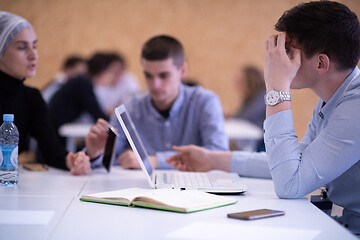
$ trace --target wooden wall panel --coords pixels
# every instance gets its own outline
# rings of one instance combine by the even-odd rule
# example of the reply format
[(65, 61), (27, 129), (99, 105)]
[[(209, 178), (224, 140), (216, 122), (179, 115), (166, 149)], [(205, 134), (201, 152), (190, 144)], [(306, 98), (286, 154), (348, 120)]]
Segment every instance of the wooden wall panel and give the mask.
[[(189, 71), (188, 76), (197, 79), (201, 84), (217, 93), (220, 97), (223, 107), (227, 111), (232, 111), (239, 105), (240, 97), (233, 87), (233, 79), (240, 67), (246, 64), (253, 64), (263, 69), (264, 55), (264, 43), (270, 34), (274, 34), (274, 24), (284, 11), (301, 2), (290, 0), (142, 0), (12, 0), (0, 0), (0, 9), (18, 14), (29, 20), (35, 28), (39, 40), (38, 49), (40, 54), (37, 77), (27, 80), (27, 84), (41, 88), (57, 73), (64, 58), (69, 54), (76, 53), (89, 57), (95, 50), (116, 50), (124, 54), (129, 64), (129, 71), (134, 72), (139, 78), (144, 89), (145, 85), (143, 81), (139, 58), (141, 46), (148, 39), (157, 34), (169, 34), (178, 38), (183, 44), (185, 48), (189, 65)], [(293, 100), (295, 124), (298, 133), (301, 138), (306, 130), (306, 124), (311, 118), (312, 110), (317, 98), (311, 91), (307, 90), (293, 91)], [(360, 1), (354, 0), (342, 1), (360, 16)]]

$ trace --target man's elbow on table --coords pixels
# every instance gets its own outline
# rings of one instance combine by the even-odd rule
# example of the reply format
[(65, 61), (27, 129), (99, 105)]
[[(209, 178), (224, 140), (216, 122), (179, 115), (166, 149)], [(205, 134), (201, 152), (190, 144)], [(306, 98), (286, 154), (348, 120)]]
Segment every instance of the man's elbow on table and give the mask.
[(276, 179), (275, 180), (273, 176), (274, 185), (276, 194), (279, 198), (286, 199), (295, 199), (300, 198), (306, 195), (307, 194), (303, 194), (300, 190), (300, 186), (297, 179), (291, 179), (285, 182), (286, 181), (280, 181)]

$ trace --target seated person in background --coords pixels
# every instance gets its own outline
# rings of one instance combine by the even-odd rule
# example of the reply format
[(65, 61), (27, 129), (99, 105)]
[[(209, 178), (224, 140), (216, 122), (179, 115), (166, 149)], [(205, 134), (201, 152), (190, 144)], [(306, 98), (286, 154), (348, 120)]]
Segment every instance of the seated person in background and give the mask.
[(235, 88), (243, 94), (243, 101), (242, 105), (235, 114), (230, 117), (234, 118), (245, 119), (261, 128), (263, 127), (263, 123), (265, 119), (266, 113), (266, 107), (264, 101), (264, 96), (266, 91), (265, 86), (264, 80), (260, 71), (256, 67), (252, 66), (246, 66), (240, 70), (238, 75), (235, 81)]
[(120, 67), (119, 60), (112, 55), (105, 53), (96, 53), (88, 60), (88, 75), (81, 75), (68, 80), (62, 88), (58, 90), (50, 101), (49, 106), (49, 111), (51, 119), (57, 132), (62, 124), (74, 122), (83, 113), (89, 113), (94, 122), (99, 118), (108, 119), (108, 117), (102, 110), (94, 93), (94, 85), (111, 82), (118, 77), (118, 71)]
[[(224, 131), (222, 108), (218, 97), (213, 93), (199, 86), (191, 87), (182, 84), (182, 79), (185, 75), (187, 66), (185, 62), (184, 50), (180, 42), (173, 37), (163, 35), (153, 37), (143, 45), (141, 57), (141, 63), (149, 92), (130, 100), (125, 105), (135, 125), (149, 155), (151, 155), (151, 160), (154, 167), (163, 168), (170, 167), (164, 160), (174, 153), (170, 147), (173, 145), (195, 144), (213, 150), (228, 150), (228, 139)], [(98, 156), (103, 151), (109, 125), (106, 121), (99, 119), (96, 125), (92, 127), (86, 138), (86, 144), (87, 152), (91, 158)], [(135, 155), (129, 148), (125, 136), (115, 115), (112, 116), (110, 123), (120, 131), (120, 135), (117, 140), (116, 153), (120, 154), (117, 162), (125, 168), (139, 168)]]
[(63, 72), (58, 73), (50, 83), (43, 89), (42, 94), (43, 97), (46, 103), (49, 103), (53, 95), (66, 83), (68, 79), (84, 74), (87, 72), (87, 64), (86, 60), (78, 56), (73, 55), (68, 57), (63, 64), (62, 71)]
[[(342, 217), (337, 220), (355, 234), (360, 235), (360, 152), (359, 143), (360, 129), (359, 125), (360, 111), (360, 72), (357, 66), (360, 56), (360, 27), (357, 15), (344, 5), (336, 2), (322, 1), (301, 4), (285, 12), (275, 26), (279, 34), (270, 37), (266, 44), (265, 74), (267, 111), (267, 116), (264, 124), (266, 153), (232, 152), (212, 152), (195, 146), (174, 148), (181, 153), (172, 157), (168, 160), (180, 170), (207, 171), (213, 169), (220, 169), (236, 172), (245, 176), (267, 177), (271, 173), (277, 195), (281, 198), (300, 198), (326, 185), (329, 200), (344, 208)], [(320, 98), (314, 110), (313, 116), (303, 139), (299, 143), (294, 127), (289, 90), (294, 89), (311, 88)], [(278, 92), (283, 101), (277, 98)]]
[(58, 140), (50, 121), (47, 110), (47, 106), (38, 90), (24, 85), (24, 79), (34, 77), (36, 73), (36, 65), (38, 57), (36, 48), (37, 40), (34, 30), (30, 23), (24, 19), (16, 15), (9, 13), (0, 11), (0, 111), (0, 116), (10, 113), (15, 115), (14, 122), (18, 129), (20, 137), (19, 142), (19, 155), (27, 146), (26, 140), (30, 136), (37, 140), (40, 150), (45, 158), (47, 164), (62, 169), (69, 169), (71, 174), (88, 174), (91, 170), (89, 158), (85, 153), (81, 152), (75, 154), (67, 152)]
[[(242, 93), (243, 97), (243, 101), (242, 105), (239, 109), (231, 118), (240, 119), (246, 120), (254, 124), (260, 128), (263, 128), (263, 123), (265, 119), (266, 113), (266, 107), (264, 101), (264, 95), (266, 91), (264, 82), (263, 75), (256, 67), (252, 66), (246, 66), (240, 70), (238, 75), (235, 80), (235, 87), (238, 91)], [(242, 140), (236, 141), (233, 145), (232, 149), (237, 150), (243, 150), (247, 148), (258, 151), (265, 151), (264, 140), (262, 139), (259, 140)]]
[(118, 78), (113, 78), (112, 82), (103, 83), (101, 82), (95, 86), (94, 91), (101, 108), (106, 115), (110, 116), (114, 113), (114, 109), (124, 103), (131, 98), (140, 92), (140, 86), (138, 80), (136, 76), (126, 71), (126, 63), (124, 58), (120, 55), (116, 53), (109, 53), (118, 59), (119, 68), (118, 69)]

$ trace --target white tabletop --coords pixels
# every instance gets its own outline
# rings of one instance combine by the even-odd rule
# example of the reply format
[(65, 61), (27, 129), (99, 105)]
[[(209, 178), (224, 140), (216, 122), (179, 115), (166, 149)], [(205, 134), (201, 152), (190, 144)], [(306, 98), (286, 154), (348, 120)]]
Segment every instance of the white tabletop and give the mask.
[(60, 136), (67, 137), (77, 137), (82, 138), (86, 137), (86, 136), (90, 129), (93, 124), (89, 123), (68, 123), (63, 125), (59, 128), (59, 132)]
[[(123, 170), (119, 167), (113, 167), (110, 175), (103, 169), (97, 169), (88, 176), (72, 176), (67, 172), (51, 168), (46, 172), (31, 172), (20, 168), (19, 186), (12, 188), (0, 187), (0, 239), (243, 239), (358, 239), (352, 234), (310, 203), (307, 199), (289, 200), (278, 199), (275, 194), (272, 181), (260, 179), (242, 178), (249, 188), (247, 193), (240, 195), (231, 195), (238, 200), (237, 204), (204, 211), (187, 214), (156, 210), (85, 202), (79, 200), (80, 195), (131, 187), (149, 187), (141, 171), (133, 170)], [(260, 208), (266, 208), (282, 210), (286, 212), (285, 216), (251, 221), (243, 221), (227, 218), (226, 213), (251, 210)], [(26, 216), (27, 210), (35, 217), (28, 220), (24, 217), (17, 222), (6, 225), (1, 213), (10, 213), (14, 216), (17, 214)]]
[[(224, 125), (225, 131), (230, 140), (258, 140), (263, 138), (263, 130), (249, 121), (238, 119), (226, 119)], [(89, 131), (93, 124), (85, 123), (68, 123), (63, 125), (59, 129), (59, 135), (66, 138), (66, 147), (68, 151), (72, 152), (76, 152), (76, 139), (84, 139)]]
[(249, 121), (238, 119), (229, 119), (225, 120), (225, 131), (228, 136), (230, 140), (258, 140), (263, 138), (263, 130)]
[[(260, 139), (263, 137), (263, 133), (262, 129), (250, 122), (245, 120), (237, 119), (226, 119), (224, 123), (225, 131), (227, 135), (228, 135), (230, 139)], [(82, 138), (86, 137), (86, 136), (90, 129), (93, 124), (85, 123), (69, 123), (62, 125), (59, 129), (59, 134), (64, 137)]]

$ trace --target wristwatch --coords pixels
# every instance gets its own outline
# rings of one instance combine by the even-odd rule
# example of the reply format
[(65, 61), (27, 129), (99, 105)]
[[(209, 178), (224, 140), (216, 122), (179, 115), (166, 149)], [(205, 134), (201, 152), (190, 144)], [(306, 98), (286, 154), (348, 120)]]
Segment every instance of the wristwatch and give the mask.
[(266, 105), (270, 105), (273, 106), (283, 101), (291, 101), (291, 96), (290, 92), (285, 92), (273, 90), (270, 90), (270, 91), (266, 93), (264, 97), (265, 103)]

